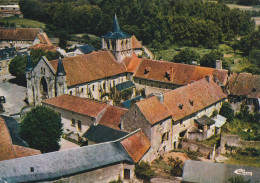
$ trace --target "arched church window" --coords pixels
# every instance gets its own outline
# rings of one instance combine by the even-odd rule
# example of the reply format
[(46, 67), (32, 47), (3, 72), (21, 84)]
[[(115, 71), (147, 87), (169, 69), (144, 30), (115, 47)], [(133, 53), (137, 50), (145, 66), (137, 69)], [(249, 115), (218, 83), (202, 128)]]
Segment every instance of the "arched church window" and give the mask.
[(115, 40), (112, 40), (112, 49), (115, 50), (116, 50)]

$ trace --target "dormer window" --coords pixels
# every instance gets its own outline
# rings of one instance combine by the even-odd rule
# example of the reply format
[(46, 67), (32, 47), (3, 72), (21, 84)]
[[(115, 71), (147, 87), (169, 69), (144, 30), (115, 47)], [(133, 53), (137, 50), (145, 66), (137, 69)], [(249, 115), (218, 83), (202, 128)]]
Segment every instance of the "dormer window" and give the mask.
[(145, 75), (149, 73), (151, 69), (151, 67), (147, 67), (147, 69), (146, 67), (144, 73)]
[(164, 77), (170, 81), (170, 72), (172, 71), (168, 70), (169, 71), (165, 72), (165, 76)]
[(193, 106), (193, 100), (189, 99), (189, 103)]
[(182, 111), (183, 105), (183, 104), (177, 104), (177, 105)]

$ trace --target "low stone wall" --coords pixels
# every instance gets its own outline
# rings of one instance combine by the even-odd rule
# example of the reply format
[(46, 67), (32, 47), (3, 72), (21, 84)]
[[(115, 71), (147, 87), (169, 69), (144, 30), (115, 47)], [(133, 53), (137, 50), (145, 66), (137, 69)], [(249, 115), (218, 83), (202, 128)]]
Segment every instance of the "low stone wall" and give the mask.
[(194, 141), (184, 141), (182, 142), (181, 143), (182, 149), (184, 150), (193, 151), (201, 153), (204, 157), (209, 159), (212, 158), (213, 147), (211, 147), (207, 145)]
[(229, 153), (236, 149), (237, 148), (256, 147), (260, 147), (260, 141), (246, 141), (241, 139), (238, 135), (226, 134), (222, 134), (221, 137), (220, 148), (221, 146), (221, 154)]

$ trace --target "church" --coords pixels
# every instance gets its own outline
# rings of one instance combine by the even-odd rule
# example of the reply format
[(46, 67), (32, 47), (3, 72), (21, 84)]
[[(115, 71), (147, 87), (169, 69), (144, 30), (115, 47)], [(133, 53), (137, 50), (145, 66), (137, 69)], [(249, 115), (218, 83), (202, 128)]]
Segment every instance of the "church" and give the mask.
[(158, 92), (165, 92), (191, 83), (207, 76), (211, 76), (221, 85), (226, 85), (228, 73), (226, 70), (202, 67), (191, 65), (139, 58), (142, 54), (142, 45), (135, 37), (123, 32), (120, 28), (116, 15), (115, 15), (111, 32), (106, 33), (102, 38), (102, 49), (98, 51), (94, 51), (90, 53), (56, 60), (48, 60), (44, 55), (34, 67), (29, 55), (26, 66), (27, 96), (28, 102), (32, 105), (39, 105), (43, 99), (51, 98), (65, 94), (105, 101), (107, 94), (114, 90), (117, 85), (129, 81), (133, 82), (138, 90), (144, 89), (147, 95)]

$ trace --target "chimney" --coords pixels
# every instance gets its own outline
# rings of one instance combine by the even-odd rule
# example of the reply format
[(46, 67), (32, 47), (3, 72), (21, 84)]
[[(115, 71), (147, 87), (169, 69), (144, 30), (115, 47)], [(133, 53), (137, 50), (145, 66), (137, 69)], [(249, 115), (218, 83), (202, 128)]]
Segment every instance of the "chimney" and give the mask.
[(149, 94), (147, 98), (154, 96), (158, 97), (156, 98), (161, 102), (159, 103), (164, 103), (164, 93), (151, 93), (150, 96)]
[(210, 78), (210, 76), (205, 76), (206, 81), (209, 82)]
[(222, 60), (216, 60), (216, 69), (222, 69)]

